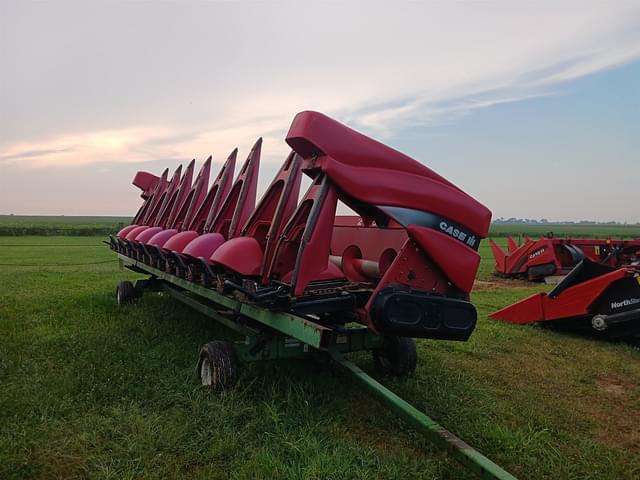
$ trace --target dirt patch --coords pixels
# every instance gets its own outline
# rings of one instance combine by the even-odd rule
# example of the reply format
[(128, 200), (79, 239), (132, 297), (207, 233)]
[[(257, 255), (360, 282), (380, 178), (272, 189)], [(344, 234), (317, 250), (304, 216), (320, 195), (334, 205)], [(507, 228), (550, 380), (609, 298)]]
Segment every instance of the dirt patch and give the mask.
[(333, 434), (354, 441), (361, 445), (367, 445), (374, 448), (381, 454), (392, 456), (397, 456), (403, 454), (418, 457), (426, 455), (425, 451), (413, 445), (407, 443), (407, 438), (400, 435), (391, 435), (380, 425), (373, 425), (371, 421), (371, 417), (379, 418), (382, 417), (389, 417), (389, 412), (383, 406), (376, 402), (361, 396), (358, 403), (363, 407), (351, 409), (345, 423), (333, 431)]
[(598, 440), (605, 445), (618, 447), (630, 451), (637, 452), (640, 448), (640, 432), (637, 428), (638, 403), (633, 401), (633, 393), (639, 386), (618, 376), (608, 375), (602, 375), (595, 378), (595, 383), (606, 398), (589, 407), (584, 406), (591, 414), (596, 423), (595, 435)]
[(632, 393), (637, 387), (637, 385), (614, 376), (601, 376), (596, 379), (597, 384), (601, 390), (607, 393), (619, 396), (628, 395)]
[[(640, 455), (640, 431), (637, 420), (640, 415), (640, 379), (635, 368), (629, 368), (635, 373), (625, 374), (616, 372), (612, 369), (608, 371), (593, 371), (589, 362), (591, 356), (605, 360), (622, 352), (606, 352), (605, 348), (593, 347), (592, 355), (583, 350), (585, 345), (564, 344), (563, 337), (557, 336), (548, 337), (536, 336), (529, 338), (515, 350), (511, 350), (507, 353), (494, 353), (491, 357), (491, 368), (487, 370), (487, 362), (479, 362), (475, 365), (468, 362), (456, 364), (456, 369), (472, 373), (479, 369), (483, 373), (475, 373), (483, 378), (488, 385), (501, 386), (495, 394), (506, 401), (523, 404), (522, 410), (535, 418), (540, 415), (555, 423), (559, 429), (576, 436), (587, 435), (608, 449), (624, 450), (630, 456)], [(514, 369), (513, 365), (526, 365), (525, 371)]]
[(519, 288), (536, 286), (537, 284), (523, 280), (517, 279), (500, 278), (496, 278), (490, 281), (475, 280), (472, 291), (482, 291), (489, 290), (497, 288)]
[(492, 282), (486, 281), (476, 280), (473, 285), (473, 291), (478, 291), (489, 290), (497, 287), (498, 286), (496, 282)]
[(625, 416), (615, 415), (609, 415), (603, 412), (600, 415), (596, 414), (591, 417), (598, 422), (594, 431), (596, 439), (604, 445), (625, 450), (629, 454), (637, 455), (640, 449), (640, 432), (637, 428), (637, 424), (636, 420), (637, 409), (630, 408), (626, 405), (621, 405), (616, 407), (627, 413)]

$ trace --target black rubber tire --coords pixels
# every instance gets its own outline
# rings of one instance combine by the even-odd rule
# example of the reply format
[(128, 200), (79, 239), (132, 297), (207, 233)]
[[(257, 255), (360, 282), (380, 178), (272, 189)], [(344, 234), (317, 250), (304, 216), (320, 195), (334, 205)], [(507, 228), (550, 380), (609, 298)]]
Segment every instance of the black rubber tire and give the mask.
[(375, 365), (379, 371), (399, 377), (405, 377), (412, 374), (415, 371), (417, 363), (417, 353), (415, 341), (412, 338), (391, 336), (386, 338), (383, 347), (373, 350), (373, 357)]
[(218, 341), (212, 341), (203, 346), (200, 351), (197, 371), (201, 384), (216, 393), (221, 393), (234, 387), (237, 383), (239, 375), (239, 368), (235, 353), (232, 347), (228, 342)]
[(116, 300), (118, 305), (122, 305), (129, 304), (133, 303), (136, 297), (136, 293), (134, 285), (129, 281), (121, 281), (118, 285), (116, 289)]

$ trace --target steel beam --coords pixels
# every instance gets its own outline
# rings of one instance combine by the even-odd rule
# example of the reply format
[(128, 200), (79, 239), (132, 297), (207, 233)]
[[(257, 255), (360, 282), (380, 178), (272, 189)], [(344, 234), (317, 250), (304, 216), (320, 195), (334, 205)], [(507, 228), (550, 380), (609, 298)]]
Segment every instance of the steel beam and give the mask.
[(214, 290), (165, 272), (121, 254), (117, 255), (125, 266), (139, 271), (143, 271), (180, 288), (193, 293), (209, 300), (225, 309), (250, 318), (255, 321), (296, 339), (314, 348), (321, 350), (326, 350), (335, 342), (334, 333), (332, 329), (295, 315), (284, 312), (275, 312), (241, 302), (223, 295)]
[(384, 404), (409, 423), (438, 447), (447, 451), (463, 465), (483, 479), (506, 480), (515, 480), (517, 479), (503, 469), (440, 425), (428, 416), (385, 387), (367, 374), (352, 362), (346, 359), (339, 353), (330, 351), (332, 358), (342, 367), (349, 372), (378, 397)]
[(240, 334), (247, 336), (253, 335), (257, 335), (260, 331), (243, 324), (232, 318), (229, 318), (225, 313), (194, 298), (173, 287), (169, 284), (163, 282), (162, 289), (181, 302), (193, 309), (202, 313), (207, 316), (212, 318), (228, 328), (232, 329)]

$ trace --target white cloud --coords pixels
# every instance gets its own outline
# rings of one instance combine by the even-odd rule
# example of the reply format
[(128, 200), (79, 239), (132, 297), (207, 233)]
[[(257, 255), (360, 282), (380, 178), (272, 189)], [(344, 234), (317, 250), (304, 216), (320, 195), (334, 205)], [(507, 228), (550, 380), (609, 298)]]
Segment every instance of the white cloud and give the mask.
[[(0, 153), (0, 165), (28, 168), (57, 167), (72, 167), (98, 163), (138, 163), (164, 159), (168, 161), (185, 161), (194, 156), (200, 159), (204, 159), (215, 152), (216, 160), (221, 161), (235, 148), (240, 144), (247, 153), (251, 145), (260, 135), (258, 132), (272, 132), (276, 126), (272, 120), (253, 121), (243, 126), (197, 131), (183, 131), (160, 126), (140, 128), (128, 128), (70, 134), (34, 142), (24, 142), (16, 143)], [(286, 155), (287, 149), (280, 139), (269, 133), (263, 136), (263, 158), (280, 160)]]

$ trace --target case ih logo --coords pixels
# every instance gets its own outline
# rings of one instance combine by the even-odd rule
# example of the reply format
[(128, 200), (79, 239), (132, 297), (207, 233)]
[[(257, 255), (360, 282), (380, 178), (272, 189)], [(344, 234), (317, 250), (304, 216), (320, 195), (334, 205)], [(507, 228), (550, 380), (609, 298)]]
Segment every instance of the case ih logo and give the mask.
[(458, 228), (451, 225), (444, 221), (441, 221), (439, 225), (440, 229), (444, 232), (453, 237), (465, 243), (470, 247), (475, 248), (477, 241), (475, 236), (467, 233)]
[(529, 255), (528, 258), (530, 260), (535, 258), (539, 256), (543, 253), (545, 252), (546, 248), (542, 248), (538, 250)]
[(611, 302), (611, 308), (612, 310), (633, 305), (640, 304), (640, 298), (629, 298), (631, 299), (627, 299), (617, 302)]

